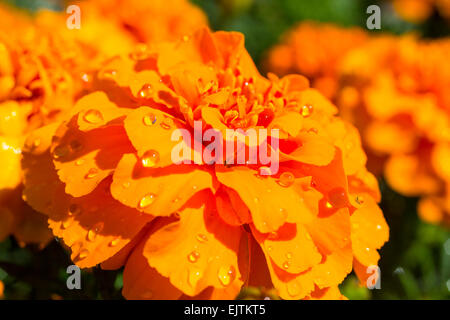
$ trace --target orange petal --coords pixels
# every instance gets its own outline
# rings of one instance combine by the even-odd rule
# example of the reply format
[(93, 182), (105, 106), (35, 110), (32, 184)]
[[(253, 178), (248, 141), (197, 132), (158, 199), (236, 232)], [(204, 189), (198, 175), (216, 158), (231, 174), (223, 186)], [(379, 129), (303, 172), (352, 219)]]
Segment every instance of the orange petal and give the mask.
[[(91, 194), (75, 199), (64, 192), (64, 185), (59, 180), (52, 163), (50, 152), (40, 154), (38, 149), (35, 154), (31, 152), (24, 152), (23, 165), (25, 172), (25, 184), (24, 195), (31, 206), (49, 216), (49, 223), (55, 236), (63, 238), (64, 242), (72, 249), (72, 259), (81, 267), (91, 267), (107, 259), (118, 252), (122, 248), (153, 218), (148, 215), (143, 215), (134, 209), (126, 207), (111, 197), (110, 192), (110, 179), (104, 180)], [(49, 128), (43, 128), (39, 133), (45, 133)], [(45, 146), (45, 136), (42, 136), (44, 142), (40, 148)], [(122, 221), (127, 221), (125, 226)]]
[(312, 272), (314, 276), (314, 281), (317, 286), (322, 289), (323, 288), (339, 285), (352, 270), (353, 256), (352, 248), (350, 242), (348, 241), (346, 246), (335, 251), (326, 257), (325, 261), (317, 266), (313, 267)]
[(97, 187), (99, 183), (113, 172), (123, 154), (134, 151), (122, 126), (110, 126), (83, 132), (75, 128), (72, 120), (70, 123), (59, 128), (56, 134), (56, 142), (52, 149), (55, 167), (57, 169), (59, 178), (66, 184), (66, 192), (76, 197), (82, 196), (87, 194)]
[(300, 146), (291, 153), (281, 153), (279, 157), (283, 160), (292, 160), (308, 164), (319, 166), (326, 166), (332, 161), (335, 156), (335, 147), (330, 143), (324, 139), (317, 135), (313, 133), (300, 133), (295, 139)]
[[(179, 143), (185, 143), (184, 138), (182, 142), (174, 141), (171, 138), (175, 130), (184, 128), (183, 124), (172, 116), (159, 110), (147, 107), (140, 107), (132, 112), (126, 119), (124, 123), (126, 132), (131, 142), (138, 152), (139, 157), (143, 156), (147, 152), (151, 152), (157, 156), (157, 162), (156, 159), (151, 164), (152, 167), (165, 167), (173, 164), (172, 151)], [(191, 155), (186, 155), (190, 161), (194, 159)]]
[[(255, 226), (260, 232), (265, 233), (275, 231), (285, 223), (289, 215), (293, 215), (298, 212), (298, 207), (302, 205), (301, 198), (294, 189), (283, 187), (277, 183), (277, 180), (271, 177), (265, 178), (259, 176), (257, 172), (241, 165), (227, 169), (216, 169), (216, 174), (219, 181), (223, 184), (237, 192), (244, 203), (250, 210), (253, 222)], [(246, 181), (245, 185), (242, 181)]]
[(373, 199), (366, 195), (363, 206), (355, 211), (351, 217), (351, 227), (352, 233), (351, 237), (354, 254), (357, 259), (366, 266), (375, 265), (377, 264), (379, 257), (376, 249), (378, 249), (389, 239), (389, 229), (383, 216), (382, 212)]
[[(144, 250), (144, 254), (152, 267), (156, 268), (163, 276), (169, 277), (172, 284), (186, 294), (192, 296), (196, 295), (209, 286), (221, 289), (230, 286), (233, 282), (237, 282), (238, 286), (242, 286), (241, 273), (238, 263), (238, 253), (241, 235), (241, 229), (227, 225), (221, 221), (214, 210), (213, 198), (208, 193), (193, 198), (180, 212), (180, 221), (172, 223), (156, 231), (149, 237)], [(209, 199), (205, 204), (205, 195), (208, 195)]]
[(304, 226), (299, 223), (296, 224), (292, 223), (283, 225), (278, 231), (270, 234), (262, 234), (253, 228), (252, 229), (252, 233), (259, 244), (275, 264), (286, 272), (293, 274), (298, 274), (312, 267), (320, 262), (322, 257)]
[(131, 300), (147, 300), (151, 299), (156, 300), (174, 300), (180, 298), (182, 292), (176, 288), (170, 283), (168, 278), (163, 276), (150, 266), (144, 254), (144, 249), (145, 241), (148, 237), (148, 233), (138, 246), (133, 251), (126, 263), (123, 275), (123, 284), (124, 284), (122, 293), (125, 298)]
[(83, 97), (79, 100), (71, 111), (71, 114), (78, 115), (77, 122), (79, 130), (84, 131), (88, 131), (106, 125), (119, 118), (123, 117), (131, 111), (125, 108), (119, 108), (113, 103), (109, 99), (105, 93), (101, 92), (96, 92), (91, 94), (90, 94)]
[(194, 195), (198, 192), (205, 189), (213, 189), (213, 178), (211, 174), (205, 170), (201, 170), (196, 167), (185, 165), (174, 165), (164, 168), (143, 168), (140, 161), (135, 154), (126, 154), (122, 158), (116, 168), (111, 189), (112, 196), (122, 203), (130, 207), (136, 208), (141, 211), (156, 216), (168, 216), (172, 214), (180, 208)]

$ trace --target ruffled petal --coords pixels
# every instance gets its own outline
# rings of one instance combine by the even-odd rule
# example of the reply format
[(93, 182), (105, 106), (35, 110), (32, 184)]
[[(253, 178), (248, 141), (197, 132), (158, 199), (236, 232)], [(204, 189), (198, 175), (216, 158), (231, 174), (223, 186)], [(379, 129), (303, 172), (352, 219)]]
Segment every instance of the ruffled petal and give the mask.
[(221, 289), (225, 288), (235, 282), (242, 286), (241, 272), (238, 263), (238, 255), (241, 233), (241, 229), (227, 225), (220, 220), (214, 210), (214, 204), (209, 193), (205, 193), (191, 200), (180, 212), (180, 220), (169, 224), (155, 231), (149, 238), (145, 246), (144, 253), (150, 265), (164, 276), (170, 278), (170, 283), (190, 296), (196, 295), (209, 286)]

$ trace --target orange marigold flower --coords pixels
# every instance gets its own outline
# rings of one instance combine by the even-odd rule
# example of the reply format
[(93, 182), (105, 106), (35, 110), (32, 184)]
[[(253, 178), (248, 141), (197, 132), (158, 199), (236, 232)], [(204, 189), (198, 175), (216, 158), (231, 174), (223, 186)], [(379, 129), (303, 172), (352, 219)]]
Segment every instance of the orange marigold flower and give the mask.
[(266, 69), (279, 75), (285, 75), (289, 73), (298, 73), (304, 75), (312, 81), (312, 85), (319, 90), (330, 99), (334, 99), (339, 84), (337, 81), (338, 68), (341, 60), (350, 50), (363, 44), (368, 38), (365, 32), (358, 28), (340, 28), (330, 24), (320, 24), (312, 22), (303, 22), (285, 34), (281, 43), (277, 45), (269, 52), (265, 63)]
[[(234, 299), (244, 285), (274, 288), (283, 299), (342, 298), (338, 286), (353, 267), (363, 280), (367, 277), (365, 268), (378, 262), (378, 250), (388, 239), (388, 227), (377, 204), (380, 197), (376, 179), (365, 169), (366, 158), (356, 129), (336, 116), (337, 109), (301, 76), (290, 75), (280, 79), (272, 74), (267, 78), (260, 75), (245, 48), (243, 35), (232, 32), (215, 32), (202, 29), (175, 42), (162, 43), (152, 46), (146, 59), (136, 61), (127, 56), (109, 61), (98, 72), (94, 92), (80, 99), (62, 123), (49, 125), (31, 133), (25, 145), (32, 145), (37, 139), (42, 143), (24, 151), (25, 188), (24, 195), (33, 208), (48, 215), (50, 227), (72, 250), (72, 259), (78, 266), (87, 268), (100, 264), (105, 269), (116, 269), (125, 266), (123, 295), (129, 299), (175, 299), (193, 297), (200, 299)], [(175, 132), (187, 132), (189, 137), (181, 142), (188, 155), (195, 157), (210, 146), (198, 142), (197, 132), (212, 128), (219, 132), (229, 129), (253, 130), (280, 129), (279, 140), (269, 139), (255, 143), (260, 149), (264, 141), (270, 141), (270, 153), (279, 152), (279, 171), (264, 175), (271, 170), (259, 161), (235, 164), (235, 153), (208, 164), (203, 162), (174, 164), (173, 152), (181, 143), (172, 139)], [(245, 142), (244, 151), (256, 145)], [(275, 141), (279, 141), (279, 149), (275, 148)], [(190, 144), (192, 132), (194, 147)]]

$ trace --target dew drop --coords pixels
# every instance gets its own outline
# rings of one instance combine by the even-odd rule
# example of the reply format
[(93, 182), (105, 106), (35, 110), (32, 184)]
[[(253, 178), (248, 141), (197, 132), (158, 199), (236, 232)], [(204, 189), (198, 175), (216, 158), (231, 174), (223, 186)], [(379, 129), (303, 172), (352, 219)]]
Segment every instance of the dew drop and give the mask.
[(168, 117), (166, 117), (161, 123), (161, 127), (167, 130), (171, 129), (171, 128), (174, 124), (173, 119), (172, 119)]
[(80, 165), (84, 164), (85, 160), (83, 159), (78, 159), (75, 163), (76, 166), (82, 166)]
[(99, 173), (97, 168), (90, 168), (85, 177), (87, 179), (91, 179), (97, 176), (98, 174)]
[(198, 260), (200, 256), (199, 252), (195, 251), (191, 251), (193, 252), (189, 253), (187, 257), (189, 262), (194, 263)]
[(333, 207), (337, 208), (341, 208), (347, 205), (347, 198), (345, 190), (342, 188), (336, 188), (331, 190), (328, 194), (328, 200)]
[(97, 223), (93, 228), (89, 230), (87, 235), (87, 239), (92, 242), (93, 240), (94, 242), (99, 232), (101, 232), (103, 228), (103, 223)]
[(155, 115), (153, 113), (149, 113), (151, 114), (148, 114), (143, 117), (143, 121), (144, 125), (149, 126), (151, 126), (156, 123), (157, 119)]
[(102, 122), (103, 121), (103, 117), (101, 112), (95, 109), (90, 109), (84, 114), (83, 119), (87, 122), (91, 124), (97, 124)]
[(312, 114), (313, 110), (313, 106), (311, 105), (304, 105), (301, 110), (301, 115), (304, 117), (308, 117)]
[(293, 255), (291, 252), (289, 252), (286, 254), (286, 258), (288, 259), (292, 259)]
[(289, 282), (287, 285), (287, 291), (290, 296), (294, 297), (298, 295), (299, 295), (300, 291), (300, 286), (295, 282)]
[(292, 185), (294, 183), (295, 179), (294, 175), (290, 172), (283, 172), (280, 176), (279, 180), (278, 182), (280, 186), (284, 187), (288, 187)]
[(110, 240), (109, 246), (111, 247), (113, 247), (117, 246), (120, 241), (120, 238), (117, 238), (113, 239), (111, 242)]
[(141, 198), (140, 202), (139, 203), (139, 208), (143, 209), (149, 206), (154, 202), (156, 195), (152, 193), (150, 193)]
[(198, 234), (196, 237), (197, 240), (202, 243), (206, 242), (208, 240), (206, 235), (202, 234)]
[(152, 94), (152, 88), (150, 84), (144, 84), (143, 86), (138, 93), (139, 97), (143, 98), (144, 99), (150, 98)]
[(141, 161), (143, 167), (148, 168), (154, 167), (159, 161), (160, 160), (160, 156), (158, 152), (154, 150), (148, 150), (150, 151), (146, 151), (143, 155)]
[(232, 266), (228, 267), (221, 267), (218, 272), (218, 277), (220, 282), (223, 286), (227, 286), (231, 284), (234, 280), (236, 275), (235, 268)]
[(290, 265), (291, 264), (287, 261), (283, 263), (283, 267), (284, 269), (288, 269)]
[(198, 270), (192, 270), (188, 275), (188, 283), (193, 287), (195, 287), (202, 276), (202, 272)]

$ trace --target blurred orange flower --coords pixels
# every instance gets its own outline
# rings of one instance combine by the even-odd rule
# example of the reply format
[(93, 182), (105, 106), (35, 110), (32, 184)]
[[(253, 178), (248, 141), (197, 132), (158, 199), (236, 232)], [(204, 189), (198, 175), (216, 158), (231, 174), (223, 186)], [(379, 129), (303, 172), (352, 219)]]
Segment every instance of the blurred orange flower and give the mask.
[(413, 23), (420, 23), (426, 20), (432, 15), (435, 9), (443, 18), (450, 19), (450, 0), (392, 0), (394, 9), (403, 19)]
[(339, 85), (338, 80), (338, 70), (340, 61), (350, 50), (363, 44), (367, 41), (368, 37), (365, 32), (358, 28), (340, 28), (330, 24), (322, 24), (311, 22), (303, 22), (285, 34), (280, 44), (276, 45), (269, 51), (264, 68), (279, 75), (285, 75), (291, 73), (299, 73), (305, 76), (312, 81), (312, 87), (319, 89), (328, 99), (334, 99)]
[[(306, 23), (294, 29), (286, 41), (274, 48), (269, 55), (267, 68), (281, 74), (288, 70), (303, 74), (312, 79), (313, 85), (337, 104), (341, 116), (356, 125), (361, 131), (364, 143), (369, 153), (369, 167), (371, 171), (381, 174), (383, 171), (388, 182), (395, 190), (407, 196), (420, 196), (419, 213), (426, 221), (448, 223), (450, 215), (450, 196), (448, 185), (450, 175), (446, 158), (450, 156), (449, 146), (450, 120), (448, 109), (450, 98), (448, 90), (450, 83), (450, 39), (423, 41), (412, 35), (399, 37), (386, 35), (369, 36), (361, 30)], [(279, 68), (279, 61), (299, 61), (284, 70)], [(284, 52), (289, 52), (289, 60), (277, 51), (284, 46)], [(309, 50), (305, 43), (310, 43), (314, 36), (314, 49)], [(320, 64), (315, 62), (320, 52), (324, 53)], [(330, 71), (320, 71), (316, 66), (328, 67)], [(327, 79), (328, 86), (324, 86), (323, 74), (328, 74)]]
[(387, 157), (385, 168), (386, 179), (394, 189), (407, 196), (420, 196), (419, 213), (426, 221), (450, 223), (450, 198), (448, 186), (450, 179), (448, 161), (450, 153), (450, 116), (449, 112), (450, 96), (448, 89), (450, 85), (450, 39), (429, 41), (419, 40), (413, 36), (395, 37), (386, 36), (374, 39), (364, 47), (354, 51), (346, 57), (342, 64), (342, 77), (354, 79), (351, 85), (358, 90), (361, 102), (369, 119), (361, 128), (363, 136), (368, 146), (375, 155)]
[(0, 299), (3, 299), (4, 295), (4, 285), (2, 281), (0, 279)]
[[(184, 36), (179, 41), (156, 44), (148, 48), (139, 58), (127, 56), (110, 60), (97, 73), (93, 92), (80, 99), (62, 123), (55, 123), (32, 132), (27, 139), (23, 162), (25, 173), (25, 197), (33, 208), (48, 215), (54, 235), (61, 238), (71, 248), (73, 261), (82, 268), (100, 264), (105, 269), (116, 269), (125, 266), (123, 295), (129, 299), (232, 299), (247, 285), (275, 288), (283, 299), (322, 298), (329, 299), (342, 298), (338, 286), (352, 269), (365, 281), (367, 266), (376, 265), (379, 258), (377, 250), (388, 240), (388, 227), (377, 204), (380, 196), (376, 180), (365, 168), (366, 158), (356, 129), (336, 116), (337, 109), (301, 76), (291, 75), (280, 79), (273, 75), (262, 78), (245, 48), (243, 35), (231, 32), (212, 33), (204, 28), (189, 36)], [(174, 130), (181, 128), (193, 133), (194, 121), (204, 122), (204, 129), (280, 129), (280, 171), (274, 175), (264, 176), (261, 164), (236, 165), (230, 164), (174, 164), (170, 155), (178, 143), (171, 139)], [(192, 155), (199, 151), (187, 148)]]

